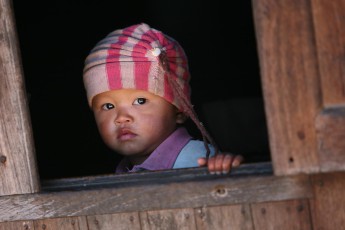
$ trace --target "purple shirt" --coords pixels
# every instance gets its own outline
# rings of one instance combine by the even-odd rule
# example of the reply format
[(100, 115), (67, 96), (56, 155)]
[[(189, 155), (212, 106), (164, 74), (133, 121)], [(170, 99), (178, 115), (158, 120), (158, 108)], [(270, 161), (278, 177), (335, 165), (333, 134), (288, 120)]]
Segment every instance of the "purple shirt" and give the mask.
[(171, 135), (160, 144), (142, 164), (135, 165), (130, 171), (131, 165), (129, 161), (126, 157), (121, 160), (116, 169), (116, 173), (132, 172), (136, 172), (144, 170), (151, 170), (149, 171), (157, 170), (172, 169), (177, 157), (181, 151), (184, 147), (192, 138), (188, 132), (184, 127), (180, 127), (174, 131)]

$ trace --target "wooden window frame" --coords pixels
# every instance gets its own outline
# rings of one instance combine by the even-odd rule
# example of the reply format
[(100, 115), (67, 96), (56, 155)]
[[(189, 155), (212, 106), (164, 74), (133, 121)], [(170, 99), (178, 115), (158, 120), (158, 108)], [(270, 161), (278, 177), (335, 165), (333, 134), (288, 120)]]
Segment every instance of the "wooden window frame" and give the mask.
[[(30, 220), (64, 216), (75, 216), (169, 208), (194, 207), (295, 199), (305, 199), (313, 197), (313, 193), (309, 174), (324, 172), (345, 171), (345, 141), (345, 96), (342, 89), (345, 84), (339, 58), (343, 55), (341, 47), (345, 44), (345, 36), (339, 36), (344, 30), (338, 20), (344, 17), (345, 5), (339, 1), (317, 0), (284, 1), (266, 0), (253, 0), (253, 7), (265, 106), (269, 135), (272, 163), (246, 164), (235, 170), (233, 175), (225, 176), (208, 175), (203, 168), (120, 175), (64, 179), (40, 182), (37, 170), (34, 145), (19, 49), (13, 14), (12, 0), (0, 0), (0, 62), (2, 66), (0, 75), (0, 222), (16, 220)], [(330, 40), (330, 36), (339, 38)]]
[(131, 174), (110, 175), (42, 181), (42, 190), (38, 193), (7, 196), (0, 196), (0, 222), (23, 220), (36, 220), (50, 218), (87, 216), (115, 213), (127, 213), (151, 210), (189, 208), (200, 208), (208, 206), (231, 205), (246, 203), (251, 203), (300, 199), (307, 199), (313, 197), (312, 189), (308, 175), (303, 174), (291, 176), (278, 177), (273, 175), (272, 166), (270, 162), (245, 164), (236, 169), (229, 175), (210, 175), (205, 168), (198, 168), (180, 169), (151, 172), (143, 172)]

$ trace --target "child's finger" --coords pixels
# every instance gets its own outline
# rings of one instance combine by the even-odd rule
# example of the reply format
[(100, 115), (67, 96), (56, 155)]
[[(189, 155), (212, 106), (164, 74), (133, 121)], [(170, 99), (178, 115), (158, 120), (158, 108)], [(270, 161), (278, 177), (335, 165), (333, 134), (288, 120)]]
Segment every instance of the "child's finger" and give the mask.
[(228, 154), (227, 153), (224, 157), (222, 164), (222, 173), (225, 174), (229, 173), (231, 169), (231, 167), (233, 163), (233, 159), (234, 157), (232, 155)]
[(243, 156), (241, 155), (236, 155), (232, 160), (232, 166), (235, 167), (239, 166), (244, 160)]
[(201, 166), (206, 166), (207, 164), (207, 159), (205, 158), (198, 158), (198, 165)]
[(215, 169), (215, 157), (212, 157), (207, 160), (208, 161), (207, 163), (208, 171), (212, 174), (214, 174), (216, 172)]
[(216, 173), (217, 174), (221, 174), (223, 171), (223, 162), (225, 155), (221, 154), (219, 154), (214, 157), (215, 161), (214, 166), (215, 168), (214, 169)]

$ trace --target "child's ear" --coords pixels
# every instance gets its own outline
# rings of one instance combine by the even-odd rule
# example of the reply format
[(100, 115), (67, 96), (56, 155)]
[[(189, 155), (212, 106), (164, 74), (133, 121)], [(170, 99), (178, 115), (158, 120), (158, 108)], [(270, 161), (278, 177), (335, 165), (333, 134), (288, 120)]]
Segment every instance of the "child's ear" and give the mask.
[(176, 119), (176, 123), (179, 124), (183, 124), (187, 119), (187, 115), (184, 113), (180, 111), (178, 111), (177, 114)]

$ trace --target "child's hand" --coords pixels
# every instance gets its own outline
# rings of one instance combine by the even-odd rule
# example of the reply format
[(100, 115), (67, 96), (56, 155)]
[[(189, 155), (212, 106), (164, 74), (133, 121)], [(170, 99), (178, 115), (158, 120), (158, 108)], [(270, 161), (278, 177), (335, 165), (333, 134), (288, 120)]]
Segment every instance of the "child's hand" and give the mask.
[(237, 167), (243, 162), (244, 158), (240, 155), (235, 155), (227, 153), (221, 153), (223, 154), (218, 154), (215, 156), (211, 157), (207, 160), (206, 158), (199, 158), (198, 161), (199, 166), (207, 166), (210, 173), (213, 174), (226, 174), (230, 172), (232, 167)]

